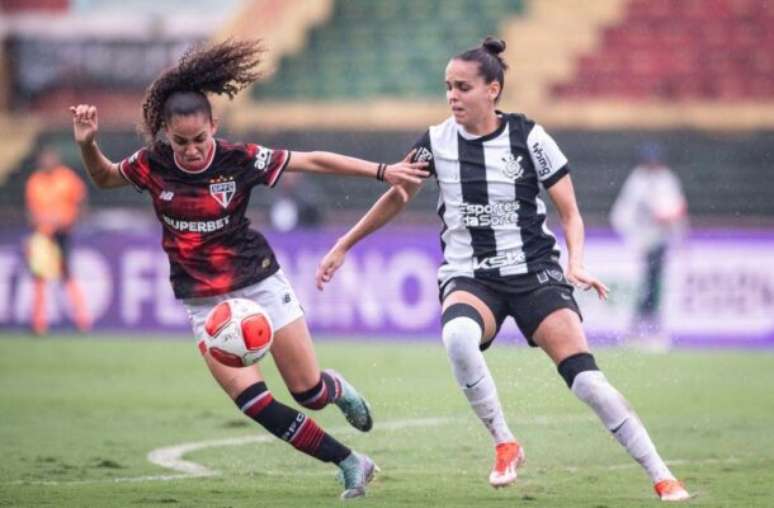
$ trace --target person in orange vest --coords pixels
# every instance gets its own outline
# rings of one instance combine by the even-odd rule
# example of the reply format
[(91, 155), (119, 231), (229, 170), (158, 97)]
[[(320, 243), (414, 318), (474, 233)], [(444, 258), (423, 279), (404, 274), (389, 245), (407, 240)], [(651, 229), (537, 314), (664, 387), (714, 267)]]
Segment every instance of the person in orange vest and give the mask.
[(34, 232), (28, 240), (26, 247), (27, 260), (30, 270), (34, 277), (34, 294), (32, 316), (32, 330), (39, 335), (45, 334), (48, 328), (46, 308), (46, 286), (49, 281), (63, 280), (72, 306), (74, 323), (80, 331), (87, 331), (91, 326), (91, 321), (86, 305), (83, 291), (71, 273), (69, 267), (70, 233), (79, 216), (87, 195), (87, 190), (83, 181), (74, 171), (63, 164), (56, 150), (45, 147), (37, 156), (37, 169), (29, 178), (26, 185), (26, 202), (29, 219)]

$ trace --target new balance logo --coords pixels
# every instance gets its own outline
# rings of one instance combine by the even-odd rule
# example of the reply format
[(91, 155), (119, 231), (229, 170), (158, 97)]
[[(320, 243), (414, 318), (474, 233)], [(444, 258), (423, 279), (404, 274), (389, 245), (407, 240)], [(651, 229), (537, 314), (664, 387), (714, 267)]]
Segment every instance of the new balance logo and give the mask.
[(163, 201), (168, 201), (166, 202), (172, 201), (172, 200), (174, 196), (174, 192), (170, 191), (162, 191), (159, 195), (159, 199)]

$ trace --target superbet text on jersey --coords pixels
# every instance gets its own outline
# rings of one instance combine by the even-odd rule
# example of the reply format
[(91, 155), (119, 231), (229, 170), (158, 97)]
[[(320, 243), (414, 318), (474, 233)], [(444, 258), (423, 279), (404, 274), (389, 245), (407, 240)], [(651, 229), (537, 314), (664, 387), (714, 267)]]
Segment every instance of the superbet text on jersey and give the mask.
[(257, 185), (274, 186), (289, 161), (290, 151), (274, 150), (253, 144), (231, 144), (217, 139), (207, 166), (196, 172), (187, 170), (177, 164), (169, 145), (159, 143), (150, 148), (143, 148), (119, 164), (120, 173), (140, 191), (147, 191), (151, 197), (156, 215), (163, 227), (162, 245), (170, 260), (170, 277), (176, 298), (204, 297), (228, 292), (256, 283), (275, 273), (279, 268), (274, 254), (263, 235), (249, 228), (249, 221), (245, 216), (252, 188)]

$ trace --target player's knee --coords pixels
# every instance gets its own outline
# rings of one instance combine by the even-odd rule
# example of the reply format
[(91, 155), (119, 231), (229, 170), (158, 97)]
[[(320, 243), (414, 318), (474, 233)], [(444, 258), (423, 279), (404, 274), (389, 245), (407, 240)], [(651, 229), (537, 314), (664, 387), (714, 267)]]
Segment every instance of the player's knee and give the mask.
[(469, 349), (471, 347), (478, 348), (482, 337), (484, 324), (479, 312), (469, 304), (458, 303), (450, 306), (444, 310), (442, 317), (442, 338), (448, 353), (452, 356), (461, 351)]
[(599, 369), (592, 354), (584, 352), (572, 355), (560, 362), (557, 368), (559, 373), (565, 381), (568, 387), (573, 391), (573, 386), (580, 373), (587, 372), (599, 372)]

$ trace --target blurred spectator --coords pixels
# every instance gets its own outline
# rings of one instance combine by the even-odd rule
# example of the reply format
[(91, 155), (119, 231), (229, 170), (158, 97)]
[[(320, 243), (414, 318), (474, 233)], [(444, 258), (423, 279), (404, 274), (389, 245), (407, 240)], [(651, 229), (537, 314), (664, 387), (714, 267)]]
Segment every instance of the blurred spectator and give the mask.
[(46, 282), (61, 279), (65, 282), (67, 293), (72, 304), (73, 320), (80, 331), (89, 330), (91, 324), (82, 290), (70, 272), (69, 265), (70, 233), (79, 216), (87, 195), (87, 190), (83, 181), (73, 170), (62, 164), (58, 153), (53, 148), (44, 148), (37, 157), (37, 169), (29, 178), (26, 185), (26, 203), (31, 225), (34, 231), (27, 242), (26, 251), (29, 268), (35, 280), (32, 316), (32, 330), (39, 335), (44, 334), (48, 328), (46, 308)]
[(642, 259), (644, 265), (637, 297), (630, 339), (635, 346), (658, 351), (667, 351), (671, 345), (671, 338), (661, 326), (660, 307), (664, 267), (667, 250), (671, 243), (683, 235), (687, 226), (687, 205), (678, 177), (663, 161), (663, 147), (656, 143), (647, 143), (640, 147), (639, 155), (640, 161), (627, 178), (612, 208), (610, 217), (613, 228)]
[(299, 228), (306, 228), (315, 227), (321, 224), (323, 220), (323, 214), (320, 202), (321, 190), (308, 178), (300, 178), (300, 173), (285, 172), (273, 194), (270, 211), (270, 218), (273, 229), (284, 232)]

